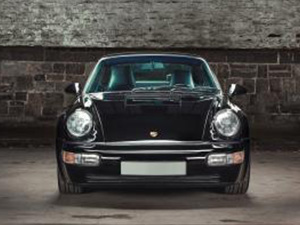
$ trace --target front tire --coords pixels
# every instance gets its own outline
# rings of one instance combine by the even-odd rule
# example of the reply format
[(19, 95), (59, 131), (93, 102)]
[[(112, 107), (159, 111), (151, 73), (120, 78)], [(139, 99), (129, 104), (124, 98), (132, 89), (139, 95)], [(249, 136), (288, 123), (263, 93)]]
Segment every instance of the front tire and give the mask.
[(84, 192), (83, 188), (78, 185), (71, 183), (67, 183), (62, 176), (60, 171), (57, 168), (57, 172), (58, 184), (59, 192), (62, 194), (80, 194)]
[(250, 161), (247, 169), (246, 174), (244, 178), (241, 182), (236, 183), (225, 187), (223, 191), (226, 194), (230, 194), (235, 195), (240, 194), (244, 194), (248, 191), (250, 180)]

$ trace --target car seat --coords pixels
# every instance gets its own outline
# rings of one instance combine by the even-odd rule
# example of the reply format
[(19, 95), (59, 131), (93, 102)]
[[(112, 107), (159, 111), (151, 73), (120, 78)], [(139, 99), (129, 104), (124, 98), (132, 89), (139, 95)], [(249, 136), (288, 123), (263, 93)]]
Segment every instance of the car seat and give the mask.
[(135, 87), (135, 80), (132, 72), (130, 66), (125, 66), (122, 65), (118, 66), (112, 66), (111, 68), (110, 79), (108, 83), (107, 90), (110, 91), (129, 90), (130, 90)]
[(172, 75), (171, 78), (170, 82), (170, 86), (179, 85), (185, 85), (189, 86), (193, 88), (194, 87), (194, 83), (192, 75), (190, 71), (184, 70), (175, 70)]

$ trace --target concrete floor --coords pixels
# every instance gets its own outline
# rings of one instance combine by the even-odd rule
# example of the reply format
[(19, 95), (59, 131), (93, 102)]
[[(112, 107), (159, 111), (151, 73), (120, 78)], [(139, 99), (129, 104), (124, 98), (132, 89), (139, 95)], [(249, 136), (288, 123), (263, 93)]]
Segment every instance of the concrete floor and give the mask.
[(54, 151), (47, 149), (30, 150), (26, 149), (0, 149), (0, 224), (132, 224), (227, 224), (300, 224), (300, 152), (253, 152), (252, 176), (249, 193), (244, 196), (228, 196), (204, 190), (114, 190), (103, 190), (81, 195), (62, 196), (58, 195), (56, 180), (56, 167), (54, 159)]

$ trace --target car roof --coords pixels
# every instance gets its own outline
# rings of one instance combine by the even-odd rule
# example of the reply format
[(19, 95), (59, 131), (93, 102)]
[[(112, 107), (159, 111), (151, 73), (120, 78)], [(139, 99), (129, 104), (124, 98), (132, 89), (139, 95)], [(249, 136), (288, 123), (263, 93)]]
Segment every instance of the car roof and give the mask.
[(197, 55), (193, 54), (186, 53), (168, 52), (124, 52), (123, 53), (119, 53), (109, 54), (104, 56), (99, 60), (110, 59), (126, 57), (149, 57), (153, 56), (164, 57), (179, 57), (189, 59), (196, 59), (201, 60), (205, 62), (205, 60), (201, 57)]

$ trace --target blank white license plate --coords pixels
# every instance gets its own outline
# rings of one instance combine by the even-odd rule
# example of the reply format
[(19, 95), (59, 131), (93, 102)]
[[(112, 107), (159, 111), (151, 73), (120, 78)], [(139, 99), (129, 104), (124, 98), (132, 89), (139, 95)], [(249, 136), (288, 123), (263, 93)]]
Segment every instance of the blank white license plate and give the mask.
[(155, 176), (180, 175), (186, 175), (186, 162), (140, 162), (126, 161), (122, 161), (121, 164), (121, 175), (132, 175)]

